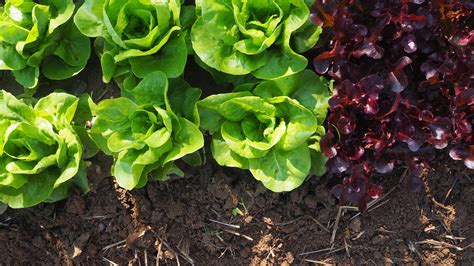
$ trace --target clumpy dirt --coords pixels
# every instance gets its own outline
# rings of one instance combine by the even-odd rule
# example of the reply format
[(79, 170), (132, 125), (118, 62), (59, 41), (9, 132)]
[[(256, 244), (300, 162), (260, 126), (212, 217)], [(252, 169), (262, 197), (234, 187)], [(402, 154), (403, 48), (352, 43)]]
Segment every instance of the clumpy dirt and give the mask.
[(143, 265), (181, 265), (246, 265), (332, 263), (357, 264), (377, 264), (385, 263), (408, 264), (426, 263), (441, 264), (470, 264), (474, 263), (473, 231), (474, 174), (441, 154), (434, 169), (425, 176), (425, 187), (423, 192), (410, 192), (403, 186), (404, 170), (400, 169), (396, 174), (377, 178), (387, 189), (385, 196), (365, 213), (360, 214), (351, 206), (339, 206), (329, 192), (331, 180), (324, 178), (313, 178), (291, 193), (271, 193), (253, 179), (248, 172), (220, 167), (209, 161), (205, 167), (193, 168), (184, 166), (186, 175), (166, 182), (150, 181), (146, 187), (129, 192), (119, 188), (109, 175), (110, 159), (98, 155), (89, 171), (93, 190), (84, 196), (77, 191), (66, 201), (53, 204), (43, 204), (30, 209), (10, 210), (0, 216), (0, 261), (5, 264), (85, 264), (92, 265), (109, 263)]

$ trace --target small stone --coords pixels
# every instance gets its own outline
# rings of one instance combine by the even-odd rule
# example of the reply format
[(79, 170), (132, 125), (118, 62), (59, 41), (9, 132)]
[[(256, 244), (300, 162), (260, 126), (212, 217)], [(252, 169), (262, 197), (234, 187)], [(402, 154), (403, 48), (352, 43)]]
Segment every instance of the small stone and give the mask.
[(354, 218), (351, 222), (350, 221), (349, 227), (351, 231), (357, 233), (361, 232), (361, 227), (362, 223), (359, 217)]
[(234, 200), (236, 199), (232, 197), (228, 197), (225, 201), (223, 208), (227, 210), (235, 207), (238, 205), (238, 201)]
[(98, 226), (98, 232), (103, 232), (106, 228), (106, 226), (102, 223), (101, 222)]
[(75, 240), (71, 248), (70, 247), (69, 255), (71, 259), (74, 259), (78, 257), (82, 254), (83, 249), (88, 241), (90, 237), (90, 233), (87, 232), (82, 234), (81, 233), (80, 237)]
[(8, 209), (8, 205), (0, 203), (0, 216), (2, 214)]
[(291, 265), (294, 261), (295, 260), (294, 256), (291, 252), (287, 252), (286, 257), (286, 261)]
[(244, 218), (244, 222), (247, 223), (248, 223), (252, 222), (253, 218), (253, 216), (249, 215), (248, 215)]
[(441, 251), (443, 255), (447, 256), (450, 252), (451, 251), (447, 248), (446, 248)]

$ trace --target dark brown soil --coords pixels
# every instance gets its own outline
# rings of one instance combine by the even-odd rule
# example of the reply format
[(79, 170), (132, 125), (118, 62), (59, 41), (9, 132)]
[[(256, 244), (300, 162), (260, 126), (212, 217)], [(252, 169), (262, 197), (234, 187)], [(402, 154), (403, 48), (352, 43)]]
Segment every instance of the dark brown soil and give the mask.
[[(411, 264), (425, 263), (474, 265), (474, 173), (443, 154), (433, 163), (434, 168), (426, 174), (423, 192), (409, 192), (403, 185), (405, 169), (400, 168), (393, 175), (376, 177), (377, 182), (385, 186), (386, 194), (367, 212), (360, 215), (354, 207), (339, 206), (328, 190), (339, 180), (330, 180), (326, 177), (311, 179), (298, 189), (290, 193), (272, 193), (266, 190), (247, 172), (218, 166), (210, 158), (205, 166), (196, 168), (185, 167), (185, 177), (173, 179), (167, 182), (149, 182), (145, 188), (128, 192), (117, 187), (109, 172), (111, 160), (98, 154), (89, 170), (92, 191), (83, 196), (77, 191), (66, 201), (17, 210), (10, 209), (0, 216), (0, 264), (11, 265), (50, 264), (72, 264), (101, 265), (105, 264), (164, 265), (186, 264), (207, 265), (308, 264), (312, 262), (320, 264), (380, 264), (384, 263)], [(88, 69), (77, 78), (59, 83), (42, 82), (42, 87), (53, 89), (62, 87), (77, 95), (93, 87), (94, 98), (98, 99), (118, 94), (115, 86), (101, 84), (97, 61), (93, 61)], [(8, 77), (0, 78), (0, 83), (9, 88)]]
[[(474, 252), (472, 244), (474, 238), (473, 221), (474, 184), (473, 173), (445, 158), (439, 158), (436, 168), (426, 175), (425, 192), (411, 193), (398, 183), (403, 176), (403, 168), (398, 174), (383, 177), (382, 183), (388, 189), (393, 189), (368, 212), (353, 218), (359, 212), (347, 207), (340, 207), (329, 193), (328, 180), (314, 178), (295, 191), (281, 194), (268, 192), (246, 172), (216, 166), (213, 162), (197, 169), (187, 168), (185, 177), (162, 183), (152, 181), (144, 188), (129, 192), (119, 189), (107, 172), (111, 162), (99, 155), (90, 172), (92, 179), (92, 191), (83, 197), (77, 192), (67, 201), (54, 204), (45, 204), (29, 209), (9, 210), (0, 217), (0, 262), (7, 264), (101, 264), (112, 262), (120, 264), (155, 265), (157, 260), (166, 265), (194, 263), (198, 265), (301, 264), (317, 261), (322, 263), (379, 264), (386, 262), (395, 263), (474, 264)], [(342, 211), (337, 223), (338, 210)], [(332, 234), (336, 237), (331, 245)]]

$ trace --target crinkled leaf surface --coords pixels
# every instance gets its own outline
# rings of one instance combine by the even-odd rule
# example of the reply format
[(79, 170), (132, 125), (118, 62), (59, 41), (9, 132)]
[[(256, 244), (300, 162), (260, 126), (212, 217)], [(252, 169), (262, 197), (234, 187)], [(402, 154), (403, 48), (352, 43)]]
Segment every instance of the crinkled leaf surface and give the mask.
[(63, 93), (53, 93), (43, 98), (33, 107), (17, 99), (12, 95), (2, 90), (0, 96), (0, 201), (14, 208), (29, 207), (44, 202), (50, 202), (62, 199), (67, 196), (70, 186), (74, 183), (79, 184), (84, 191), (88, 190), (87, 180), (84, 175), (78, 175), (83, 164), (83, 145), (72, 124), (77, 109), (79, 98)]
[(193, 48), (200, 60), (208, 66), (224, 73), (235, 75), (245, 75), (250, 73), (260, 79), (274, 79), (300, 72), (307, 66), (307, 60), (295, 51), (302, 52), (306, 51), (314, 46), (318, 39), (321, 28), (311, 23), (309, 17), (310, 11), (307, 3), (303, 0), (289, 1), (247, 1), (197, 0), (196, 5), (198, 12), (198, 17), (191, 30), (191, 39)]
[(198, 107), (201, 123), (201, 128), (212, 132), (212, 155), (220, 165), (249, 169), (256, 179), (260, 181), (270, 190), (278, 192), (292, 190), (301, 185), (308, 175), (312, 174), (321, 175), (325, 172), (325, 163), (327, 159), (320, 151), (319, 141), (325, 132), (322, 126), (326, 113), (327, 103), (330, 95), (328, 82), (309, 71), (304, 71), (293, 76), (288, 76), (269, 81), (263, 81), (253, 84), (245, 84), (238, 87), (236, 92), (212, 95), (198, 102)]

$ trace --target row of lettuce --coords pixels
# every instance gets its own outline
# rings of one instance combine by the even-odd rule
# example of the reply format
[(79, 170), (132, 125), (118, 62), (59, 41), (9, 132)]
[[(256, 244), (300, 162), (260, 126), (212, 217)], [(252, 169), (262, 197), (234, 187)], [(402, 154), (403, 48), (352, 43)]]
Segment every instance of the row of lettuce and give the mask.
[(93, 156), (100, 150), (115, 159), (111, 172), (121, 187), (128, 189), (144, 187), (149, 177), (158, 180), (166, 180), (170, 174), (182, 174), (175, 161), (182, 158), (191, 163), (201, 156), (198, 152), (204, 145), (203, 131), (212, 133), (211, 149), (214, 158), (220, 165), (250, 170), (253, 176), (274, 192), (289, 191), (301, 185), (308, 176), (324, 174), (326, 158), (320, 151), (319, 142), (325, 131), (322, 125), (326, 115), (329, 96), (328, 83), (309, 70), (280, 79), (244, 84), (236, 88), (235, 92), (212, 95), (199, 101), (201, 90), (191, 87), (182, 79), (168, 79), (163, 72), (157, 71), (147, 75), (129, 92), (131, 96), (103, 100), (96, 105), (87, 94), (78, 97), (65, 93), (53, 93), (38, 100), (34, 105), (27, 101), (18, 99), (2, 89), (0, 96), (0, 200), (13, 208), (28, 207), (44, 201), (55, 201), (66, 197), (69, 187), (75, 184), (87, 192), (88, 186), (85, 160)]
[(250, 74), (259, 79), (270, 80), (300, 72), (307, 67), (307, 59), (299, 54), (315, 46), (322, 29), (310, 21), (310, 1), (299, 0), (287, 1), (230, 1), (216, 0), (196, 1), (196, 6), (182, 5), (180, 0), (155, 1), (151, 0), (87, 0), (78, 8), (72, 0), (56, 1), (16, 1), (8, 0), (0, 10), (0, 70), (11, 70), (18, 82), (28, 89), (37, 87), (40, 73), (49, 79), (58, 80), (66, 79), (80, 72), (86, 65), (91, 53), (89, 37), (95, 38), (94, 48), (100, 58), (104, 82), (115, 80), (126, 83), (135, 78), (143, 78), (151, 72), (161, 71), (169, 78), (177, 78), (183, 74), (188, 54), (195, 53), (203, 66), (210, 70), (238, 76)]
[[(145, 0), (113, 0), (85, 1), (79, 8), (72, 0), (58, 1), (7, 1), (0, 11), (0, 70), (9, 70), (30, 96), (35, 92), (41, 75), (54, 80), (66, 79), (80, 72), (86, 65), (91, 53), (89, 37), (94, 39), (93, 47), (100, 59), (104, 82), (116, 81), (121, 90), (121, 97), (94, 102), (89, 95), (74, 96), (66, 93), (53, 93), (38, 100), (31, 97), (18, 98), (3, 90), (0, 94), (0, 201), (14, 208), (28, 207), (44, 202), (52, 202), (65, 198), (72, 185), (88, 191), (87, 167), (91, 158), (100, 150), (115, 159), (111, 171), (120, 186), (126, 189), (142, 188), (149, 179), (166, 180), (170, 174), (183, 174), (175, 163), (179, 158), (193, 165), (199, 160), (205, 134), (211, 134), (211, 153), (219, 165), (247, 169), (266, 187), (275, 192), (289, 191), (301, 185), (309, 175), (324, 175), (327, 158), (320, 152), (319, 141), (325, 133), (323, 125), (327, 113), (331, 83), (306, 68), (308, 59), (299, 54), (315, 46), (322, 29), (310, 21), (310, 1), (228, 1), (216, 0), (196, 1), (196, 6), (184, 6), (180, 0), (159, 1)], [(182, 77), (188, 54), (194, 54), (197, 62), (218, 80), (235, 84), (234, 90), (201, 98), (201, 89), (191, 87)]]

